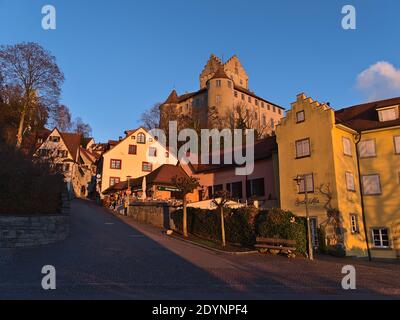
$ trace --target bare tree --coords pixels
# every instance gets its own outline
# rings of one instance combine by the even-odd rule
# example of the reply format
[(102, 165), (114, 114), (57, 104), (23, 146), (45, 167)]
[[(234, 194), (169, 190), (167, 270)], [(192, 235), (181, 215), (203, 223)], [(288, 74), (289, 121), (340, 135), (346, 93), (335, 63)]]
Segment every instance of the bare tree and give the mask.
[(160, 117), (160, 107), (161, 103), (157, 103), (149, 109), (142, 113), (140, 120), (143, 127), (148, 130), (154, 129), (159, 127)]
[(220, 190), (222, 191), (219, 191), (214, 194), (212, 203), (216, 205), (220, 214), (221, 224), (221, 232), (222, 246), (224, 247), (226, 246), (225, 233), (225, 224), (224, 213), (224, 209), (226, 205), (231, 199), (231, 195), (229, 191), (225, 190)]
[(82, 134), (83, 137), (87, 138), (91, 136), (92, 134), (92, 129), (90, 125), (83, 122), (83, 120), (79, 117), (77, 117), (73, 123), (72, 126), (72, 131), (76, 133)]
[(187, 224), (187, 195), (191, 193), (196, 189), (199, 187), (199, 181), (198, 179), (193, 177), (175, 176), (173, 180), (174, 185), (179, 189), (182, 196), (183, 204), (183, 231), (184, 237), (188, 237)]
[(240, 129), (244, 130), (249, 129), (255, 129), (255, 135), (256, 139), (264, 138), (270, 134), (273, 134), (274, 129), (271, 122), (269, 121), (264, 124), (261, 120), (261, 115), (256, 112), (251, 112), (246, 103), (242, 102), (235, 106), (233, 112), (228, 116), (230, 117), (229, 121), (231, 129)]
[(0, 66), (5, 83), (18, 86), (23, 90), (23, 106), (20, 117), (17, 134), (17, 148), (21, 148), (26, 117), (30, 111), (36, 107), (35, 102), (38, 101), (42, 106), (47, 107), (56, 105), (61, 91), (61, 85), (64, 80), (64, 76), (56, 63), (55, 57), (38, 44), (30, 42), (13, 45), (0, 46)]
[(72, 127), (72, 118), (71, 113), (68, 107), (64, 105), (59, 105), (51, 109), (51, 123), (52, 127), (56, 127), (63, 132), (65, 132), (69, 131)]

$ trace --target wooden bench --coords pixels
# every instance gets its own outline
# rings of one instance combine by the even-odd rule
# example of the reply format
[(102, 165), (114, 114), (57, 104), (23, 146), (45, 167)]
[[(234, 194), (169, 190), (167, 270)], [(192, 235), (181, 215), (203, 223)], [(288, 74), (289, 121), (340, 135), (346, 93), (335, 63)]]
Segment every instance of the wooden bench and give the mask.
[(291, 240), (272, 238), (267, 238), (259, 237), (256, 239), (257, 245), (256, 243), (255, 247), (261, 249), (265, 249), (271, 253), (275, 254), (282, 253), (286, 254), (290, 257), (294, 257), (293, 251), (294, 253), (296, 250), (296, 242), (295, 240)]

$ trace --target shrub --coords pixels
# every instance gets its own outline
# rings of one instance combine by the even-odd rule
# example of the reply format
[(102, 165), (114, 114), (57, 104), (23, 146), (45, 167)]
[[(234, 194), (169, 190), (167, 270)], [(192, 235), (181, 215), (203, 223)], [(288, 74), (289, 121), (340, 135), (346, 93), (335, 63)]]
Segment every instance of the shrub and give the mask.
[(326, 252), (328, 254), (335, 257), (344, 257), (346, 256), (346, 252), (343, 246), (339, 244), (338, 245), (332, 246), (328, 246)]
[(51, 214), (59, 212), (61, 201), (61, 194), (63, 186), (63, 177), (58, 174), (52, 174), (50, 168), (43, 164), (34, 164), (31, 159), (25, 158), (22, 154), (11, 147), (6, 145), (0, 141), (0, 214)]
[(306, 219), (302, 217), (296, 217), (293, 213), (279, 209), (272, 209), (268, 211), (261, 211), (255, 222), (255, 230), (257, 236), (271, 238), (277, 238), (291, 240), (296, 240), (296, 248), (299, 253), (304, 254), (306, 253)]
[(326, 233), (325, 228), (324, 226), (320, 226), (322, 227), (318, 228), (318, 252), (321, 253), (325, 253), (327, 252), (326, 239)]

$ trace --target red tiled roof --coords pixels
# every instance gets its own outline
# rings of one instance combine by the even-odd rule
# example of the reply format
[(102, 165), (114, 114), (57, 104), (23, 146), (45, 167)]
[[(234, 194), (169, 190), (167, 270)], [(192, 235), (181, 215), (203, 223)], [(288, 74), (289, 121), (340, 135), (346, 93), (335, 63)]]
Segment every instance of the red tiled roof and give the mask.
[(389, 121), (383, 122), (379, 121), (379, 116), (377, 110), (378, 109), (391, 106), (400, 105), (400, 97), (388, 99), (357, 105), (339, 110), (335, 112), (336, 122), (338, 124), (342, 124), (348, 127), (357, 131), (363, 131), (384, 128), (400, 125), (400, 119)]
[[(147, 185), (154, 185), (175, 186), (173, 181), (174, 177), (188, 177), (185, 171), (179, 166), (165, 164), (145, 176)], [(106, 193), (105, 194), (127, 189), (127, 181), (123, 181), (109, 188), (102, 193)], [(142, 186), (143, 176), (130, 180), (130, 186), (133, 188)]]
[(71, 154), (74, 160), (76, 160), (79, 148), (81, 144), (82, 140), (82, 134), (74, 133), (68, 133), (60, 132), (60, 134), (68, 150)]

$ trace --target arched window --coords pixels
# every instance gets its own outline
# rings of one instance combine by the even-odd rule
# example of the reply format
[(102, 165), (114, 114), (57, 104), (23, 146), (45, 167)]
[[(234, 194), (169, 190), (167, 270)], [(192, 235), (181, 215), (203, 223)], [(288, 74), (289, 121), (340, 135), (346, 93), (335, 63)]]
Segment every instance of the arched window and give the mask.
[(144, 133), (139, 133), (137, 136), (137, 143), (140, 144), (145, 144), (146, 142), (146, 137)]

